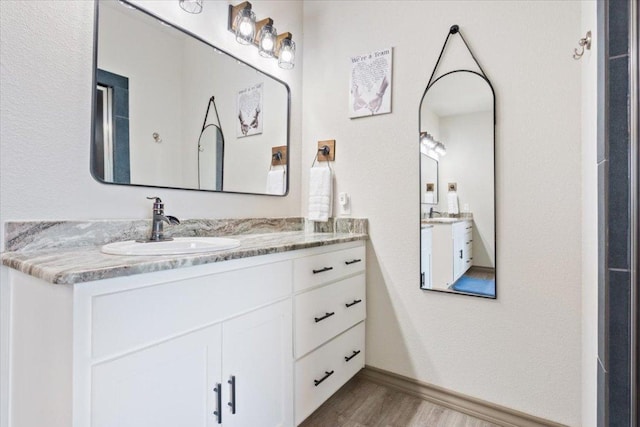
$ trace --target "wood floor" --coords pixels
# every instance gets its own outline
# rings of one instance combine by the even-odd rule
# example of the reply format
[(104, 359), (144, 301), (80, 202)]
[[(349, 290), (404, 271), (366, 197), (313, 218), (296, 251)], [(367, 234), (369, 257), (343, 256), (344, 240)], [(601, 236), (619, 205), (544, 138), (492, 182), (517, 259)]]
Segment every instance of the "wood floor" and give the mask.
[(489, 280), (495, 280), (495, 269), (482, 267), (472, 266), (464, 275), (475, 278)]
[(486, 422), (392, 389), (356, 376), (346, 384), (307, 419), (299, 427), (448, 427), (500, 427), (495, 424)]

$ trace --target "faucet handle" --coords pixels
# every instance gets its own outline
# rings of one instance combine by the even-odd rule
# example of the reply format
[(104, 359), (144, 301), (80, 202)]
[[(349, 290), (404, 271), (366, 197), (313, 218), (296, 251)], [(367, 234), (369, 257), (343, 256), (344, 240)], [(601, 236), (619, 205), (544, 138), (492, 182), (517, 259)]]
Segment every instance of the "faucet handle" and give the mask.
[(151, 196), (153, 197), (147, 197), (147, 199), (152, 200), (156, 199), (155, 200), (153, 206), (154, 213), (161, 214), (161, 216), (164, 212), (164, 205), (162, 201), (159, 197), (155, 196)]

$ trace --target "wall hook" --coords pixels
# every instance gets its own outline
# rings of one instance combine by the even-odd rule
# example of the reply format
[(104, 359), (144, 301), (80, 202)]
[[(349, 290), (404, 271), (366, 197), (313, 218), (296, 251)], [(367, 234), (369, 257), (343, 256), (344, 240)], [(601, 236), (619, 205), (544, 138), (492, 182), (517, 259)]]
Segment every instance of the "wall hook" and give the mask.
[(152, 137), (156, 143), (160, 143), (162, 142), (162, 138), (160, 136), (158, 132), (154, 132), (152, 135)]
[(577, 47), (574, 51), (573, 58), (576, 60), (580, 59), (583, 55), (585, 51), (585, 49), (590, 50), (591, 46), (592, 39), (592, 35), (591, 31), (588, 31), (585, 36), (585, 37), (580, 39), (579, 42), (580, 51), (579, 52)]

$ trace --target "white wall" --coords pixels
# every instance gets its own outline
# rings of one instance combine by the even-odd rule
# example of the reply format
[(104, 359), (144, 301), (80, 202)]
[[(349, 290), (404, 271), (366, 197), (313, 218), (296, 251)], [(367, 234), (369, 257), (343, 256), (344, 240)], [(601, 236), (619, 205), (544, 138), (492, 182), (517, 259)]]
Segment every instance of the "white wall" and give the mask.
[(441, 140), (446, 146), (447, 154), (439, 159), (439, 203), (435, 210), (447, 212), (448, 183), (456, 183), (460, 212), (471, 212), (473, 216), (473, 266), (495, 268), (495, 228), (493, 148), (494, 144), (493, 125), (493, 111), (480, 112), (442, 117), (440, 121), (440, 130)]
[[(227, 29), (227, 1), (207, 2), (202, 14), (192, 15), (183, 12), (175, 1), (149, 1), (139, 2), (168, 20), (189, 29), (220, 48), (288, 83), (292, 91), (291, 120), (291, 188), (288, 196), (283, 198), (176, 190), (154, 189), (130, 187), (99, 184), (89, 174), (89, 148), (90, 141), (94, 4), (90, 1), (37, 1), (33, 2), (2, 0), (1, 5), (1, 61), (2, 67), (0, 108), (2, 116), (0, 155), (0, 220), (146, 218), (150, 215), (149, 195), (158, 195), (165, 201), (167, 212), (180, 218), (221, 217), (295, 216), (300, 214), (300, 141), (302, 56), (299, 55), (296, 67), (290, 71), (280, 69), (275, 61), (261, 58), (255, 48), (240, 46)], [(254, 1), (253, 6), (259, 17), (272, 16), (280, 30), (291, 30), (299, 50), (304, 50), (302, 36), (302, 3), (283, 1)], [(0, 241), (4, 243), (4, 229), (1, 230)]]
[(582, 71), (582, 208), (582, 359), (582, 427), (597, 427), (597, 363), (598, 345), (597, 341), (598, 315), (598, 207), (597, 148), (597, 68), (599, 37), (596, 19), (597, 3), (593, 1), (585, 1), (582, 5), (581, 27), (579, 33), (584, 34), (591, 29), (594, 42), (590, 50), (586, 51), (579, 64)]
[[(100, 8), (98, 68), (129, 78), (129, 110), (130, 160), (131, 182), (137, 184), (150, 184), (162, 186), (187, 186), (182, 178), (183, 164), (182, 158), (184, 154), (182, 120), (176, 119), (182, 117), (183, 106), (182, 89), (182, 75), (187, 69), (180, 60), (183, 49), (182, 39), (167, 31), (161, 31), (159, 23), (131, 17), (119, 3)], [(162, 143), (156, 143), (152, 137), (156, 131), (162, 139)]]
[[(349, 1), (333, 2), (308, 1), (304, 3), (304, 110), (302, 167), (313, 159), (316, 140), (336, 138), (336, 190), (352, 194), (352, 215), (370, 218), (367, 279), (368, 287), (367, 364), (572, 426), (581, 426), (581, 259), (581, 252), (580, 65), (570, 57), (580, 32), (580, 3), (571, 1), (463, 2), (442, 1), (406, 2)], [(497, 275), (498, 297), (496, 301), (419, 290), (419, 245), (418, 152), (417, 142), (419, 102), (451, 24), (458, 24), (495, 87), (497, 100)], [(350, 120), (347, 115), (349, 68), (349, 57), (390, 45), (394, 47), (392, 114)], [(302, 171), (303, 201), (307, 192), (308, 171)]]

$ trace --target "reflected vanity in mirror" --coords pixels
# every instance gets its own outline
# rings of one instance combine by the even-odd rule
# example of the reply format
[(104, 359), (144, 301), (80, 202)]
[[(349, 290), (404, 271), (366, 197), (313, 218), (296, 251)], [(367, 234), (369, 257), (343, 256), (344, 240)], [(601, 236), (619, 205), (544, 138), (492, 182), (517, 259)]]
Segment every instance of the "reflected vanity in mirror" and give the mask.
[(124, 1), (101, 0), (97, 2), (94, 128), (91, 150), (91, 174), (103, 183), (254, 194), (286, 195), (288, 189), (288, 161), (272, 166), (272, 148), (289, 146), (290, 91), (286, 84), (218, 49), (194, 35)]
[[(421, 289), (491, 298), (496, 298), (495, 200), (495, 97), (491, 84), (456, 26), (452, 26), (421, 101), (419, 113), (421, 252)], [(478, 71), (460, 68), (437, 74), (441, 60), (448, 54), (447, 44), (456, 34), (463, 43), (456, 46), (467, 51)]]

